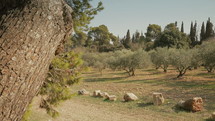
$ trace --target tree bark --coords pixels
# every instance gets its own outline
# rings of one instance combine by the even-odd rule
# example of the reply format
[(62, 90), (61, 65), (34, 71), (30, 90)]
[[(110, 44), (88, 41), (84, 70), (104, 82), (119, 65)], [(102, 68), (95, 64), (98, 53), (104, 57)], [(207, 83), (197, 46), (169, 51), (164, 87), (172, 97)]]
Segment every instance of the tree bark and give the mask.
[(0, 121), (19, 121), (24, 113), (28, 104), (30, 103), (32, 99), (38, 92), (46, 76), (48, 69), (49, 65), (55, 54), (57, 49), (64, 42), (71, 32), (72, 24), (71, 12), (72, 12), (71, 8), (62, 0), (1, 0), (0, 5)]

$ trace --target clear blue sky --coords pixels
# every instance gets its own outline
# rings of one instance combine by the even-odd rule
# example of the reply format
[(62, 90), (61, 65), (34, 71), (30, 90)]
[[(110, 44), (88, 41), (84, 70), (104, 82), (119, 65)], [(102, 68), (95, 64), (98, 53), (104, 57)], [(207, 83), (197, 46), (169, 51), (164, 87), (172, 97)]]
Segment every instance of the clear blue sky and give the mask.
[[(129, 28), (132, 34), (137, 30), (141, 32), (141, 31), (145, 33), (148, 25), (151, 24), (156, 24), (161, 25), (162, 29), (169, 23), (177, 21), (180, 27), (183, 20), (184, 24), (185, 32), (189, 34), (190, 22), (196, 20), (198, 24), (198, 31), (200, 32), (201, 25), (203, 21), (207, 21), (208, 17), (210, 17), (212, 22), (215, 24), (215, 0), (101, 0), (105, 8), (102, 12), (99, 13), (91, 23), (91, 26), (98, 26), (102, 24), (106, 25), (109, 29), (110, 32), (117, 36), (123, 37), (126, 33)], [(93, 0), (93, 4), (97, 3), (99, 0)]]

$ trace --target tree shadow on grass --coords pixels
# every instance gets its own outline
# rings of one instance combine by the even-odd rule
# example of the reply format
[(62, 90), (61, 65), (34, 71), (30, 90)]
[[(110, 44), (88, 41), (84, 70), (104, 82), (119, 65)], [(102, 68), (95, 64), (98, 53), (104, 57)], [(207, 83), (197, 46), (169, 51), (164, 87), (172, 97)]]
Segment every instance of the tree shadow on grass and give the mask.
[(148, 80), (149, 79), (141, 80), (130, 80), (115, 82), (116, 83), (143, 83), (152, 84), (153, 86), (165, 84), (167, 82), (163, 81), (158, 81), (157, 78), (152, 79)]
[(124, 79), (128, 77), (115, 77), (113, 78), (93, 78), (85, 79), (86, 82), (102, 82), (115, 81), (119, 81)]
[(204, 120), (206, 121), (213, 121), (215, 120), (211, 118), (207, 118), (207, 119)]
[(184, 108), (179, 107), (176, 105), (171, 108), (175, 111), (174, 112), (178, 113), (182, 112), (191, 113), (191, 111), (183, 109)]
[(210, 73), (204, 72), (206, 73), (199, 73), (194, 76), (198, 76), (208, 78), (215, 78), (215, 74), (214, 73)]
[(145, 107), (152, 106), (154, 104), (151, 102), (145, 102), (143, 103), (139, 103), (137, 104), (139, 108), (140, 107)]

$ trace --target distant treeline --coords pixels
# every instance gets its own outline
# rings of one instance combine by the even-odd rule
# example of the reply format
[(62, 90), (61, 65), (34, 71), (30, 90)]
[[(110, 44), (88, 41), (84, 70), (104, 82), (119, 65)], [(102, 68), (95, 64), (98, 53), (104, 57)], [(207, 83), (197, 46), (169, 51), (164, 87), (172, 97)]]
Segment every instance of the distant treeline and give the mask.
[(196, 23), (191, 22), (190, 29), (190, 33), (188, 34), (184, 33), (184, 26), (183, 21), (179, 28), (177, 22), (168, 24), (162, 31), (162, 27), (156, 24), (151, 24), (147, 27), (147, 31), (144, 34), (137, 31), (133, 34), (131, 35), (130, 31), (128, 30), (126, 35), (122, 38), (120, 38), (109, 32), (108, 27), (104, 25), (100, 25), (99, 27), (94, 27), (90, 28), (87, 32), (80, 31), (75, 33), (72, 38), (72, 48), (80, 47), (84, 47), (88, 48), (92, 51), (105, 52), (114, 51), (118, 50), (125, 49), (137, 50), (141, 48), (147, 51), (154, 49), (158, 47), (177, 48), (177, 49), (188, 48), (192, 48), (198, 45), (202, 44), (203, 41), (207, 41), (208, 39), (213, 37), (215, 36), (213, 24), (210, 20), (210, 18), (209, 17), (205, 25), (204, 21), (201, 26), (201, 30), (199, 34), (198, 35), (197, 28), (197, 23), (195, 22)]

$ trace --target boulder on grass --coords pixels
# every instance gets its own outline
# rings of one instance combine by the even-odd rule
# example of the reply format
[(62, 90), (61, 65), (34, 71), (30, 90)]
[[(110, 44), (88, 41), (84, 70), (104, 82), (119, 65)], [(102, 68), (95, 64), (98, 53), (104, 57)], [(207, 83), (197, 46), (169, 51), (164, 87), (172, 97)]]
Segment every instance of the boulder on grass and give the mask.
[(153, 92), (153, 104), (159, 106), (157, 105), (162, 105), (164, 102), (164, 98), (162, 94), (163, 93), (159, 93), (155, 92), (154, 94)]
[(80, 90), (78, 92), (79, 95), (89, 95), (90, 94), (89, 91), (87, 91), (84, 89)]
[(108, 98), (109, 96), (110, 95), (106, 92), (104, 92), (102, 96), (104, 98)]
[(124, 101), (128, 102), (129, 101), (134, 101), (138, 100), (138, 97), (132, 93), (126, 93), (124, 96)]
[(215, 112), (213, 112), (212, 115), (212, 120), (215, 120)]
[(194, 112), (201, 111), (203, 108), (203, 101), (201, 97), (194, 97), (194, 98), (184, 101), (179, 101), (179, 104), (178, 102), (177, 106), (186, 110), (188, 110)]
[(104, 93), (100, 92), (98, 92), (97, 97), (103, 98)]
[(97, 96), (102, 92), (99, 90), (95, 90), (93, 93), (94, 98), (95, 97), (99, 97)]
[(117, 99), (118, 98), (114, 95), (108, 95), (107, 99), (110, 101), (116, 101)]

